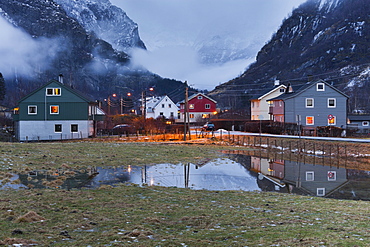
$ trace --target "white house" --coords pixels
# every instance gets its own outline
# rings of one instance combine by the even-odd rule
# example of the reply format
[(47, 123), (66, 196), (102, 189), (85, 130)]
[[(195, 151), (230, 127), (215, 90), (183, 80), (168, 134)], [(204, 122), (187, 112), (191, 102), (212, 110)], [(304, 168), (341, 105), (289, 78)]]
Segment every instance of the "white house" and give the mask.
[(147, 99), (146, 102), (146, 118), (153, 118), (155, 119), (159, 117), (163, 117), (167, 119), (173, 119), (177, 116), (178, 108), (176, 104), (166, 95), (167, 96), (157, 97), (152, 97)]
[(251, 99), (251, 120), (268, 120), (270, 119), (269, 110), (269, 105), (268, 100), (279, 96), (285, 92), (286, 86), (282, 84), (283, 85), (276, 85), (275, 83), (276, 87), (271, 90), (267, 91), (257, 98), (253, 99)]

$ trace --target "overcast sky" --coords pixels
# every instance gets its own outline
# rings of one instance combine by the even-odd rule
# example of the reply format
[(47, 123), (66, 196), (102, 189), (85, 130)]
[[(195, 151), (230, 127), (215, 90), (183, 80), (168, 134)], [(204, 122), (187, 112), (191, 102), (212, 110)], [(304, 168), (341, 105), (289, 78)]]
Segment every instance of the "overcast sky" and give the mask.
[[(135, 64), (144, 66), (153, 72), (165, 77), (173, 78), (183, 81), (187, 80), (189, 84), (200, 89), (212, 89), (219, 84), (234, 78), (244, 72), (248, 65), (253, 62), (258, 51), (271, 37), (281, 24), (284, 18), (288, 17), (292, 10), (307, 0), (110, 0), (113, 4), (123, 9), (132, 20), (138, 24), (140, 37), (144, 42), (148, 50), (147, 52), (139, 51), (133, 53)], [(247, 49), (252, 55), (248, 58), (232, 61), (228, 63), (207, 65), (200, 63), (196, 49), (203, 42), (208, 42), (217, 35), (234, 40), (233, 47)]]

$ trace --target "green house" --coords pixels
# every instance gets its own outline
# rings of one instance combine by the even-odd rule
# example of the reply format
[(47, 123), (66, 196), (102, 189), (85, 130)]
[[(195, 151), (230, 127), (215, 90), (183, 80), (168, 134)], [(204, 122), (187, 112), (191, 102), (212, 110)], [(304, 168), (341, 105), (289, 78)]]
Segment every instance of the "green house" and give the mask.
[(97, 126), (97, 122), (104, 120), (105, 113), (98, 108), (98, 104), (88, 99), (75, 90), (64, 84), (61, 75), (59, 81), (53, 79), (40, 88), (31, 93), (19, 101), (13, 117), (15, 124), (15, 129), (16, 137), (19, 141), (72, 139), (92, 137), (96, 135)]

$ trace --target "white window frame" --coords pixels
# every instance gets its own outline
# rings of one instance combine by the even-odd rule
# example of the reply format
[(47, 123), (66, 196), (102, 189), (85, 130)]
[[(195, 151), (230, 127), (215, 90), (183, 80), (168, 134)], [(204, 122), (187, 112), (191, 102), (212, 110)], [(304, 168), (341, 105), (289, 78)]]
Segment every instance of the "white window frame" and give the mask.
[[(325, 84), (323, 83), (317, 83), (316, 86), (316, 90), (319, 91), (325, 91)], [(321, 86), (322, 86), (322, 88), (318, 88)]]
[[(63, 128), (62, 124), (61, 124), (55, 124), (54, 127), (54, 133), (62, 133)], [(60, 131), (56, 131), (56, 126), (58, 125), (59, 126), (60, 125), (61, 129)]]
[(336, 181), (337, 179), (336, 180), (337, 176), (337, 172), (335, 171), (328, 171), (328, 177), (327, 175), (328, 181)]
[[(46, 96), (61, 96), (61, 88), (46, 88)], [(50, 90), (52, 90), (52, 93), (51, 94), (47, 92)]]
[[(28, 108), (28, 115), (37, 115), (37, 105), (29, 105)], [(35, 109), (35, 112), (34, 113), (30, 112), (30, 109), (33, 108)]]
[(317, 196), (325, 196), (325, 192), (326, 194), (325, 189), (325, 188), (317, 188)]
[(362, 126), (367, 127), (370, 125), (369, 122), (370, 121), (363, 121), (362, 124)]
[(196, 98), (200, 99), (203, 99), (203, 96), (200, 95)]
[(189, 104), (189, 109), (194, 109), (194, 104)]
[(334, 123), (330, 124), (329, 121), (329, 119), (327, 119), (327, 124), (330, 126), (335, 126), (336, 124), (336, 116), (333, 115), (334, 119)]
[(211, 109), (211, 104), (205, 104), (205, 109)]
[[(305, 101), (305, 107), (308, 108), (314, 108), (314, 98), (306, 98)], [(312, 101), (312, 105), (310, 106), (308, 105), (308, 101), (311, 100)]]
[(315, 177), (315, 172), (313, 171), (306, 171), (306, 181), (314, 181)]
[[(327, 107), (330, 108), (336, 108), (336, 98), (328, 98), (327, 103)], [(334, 102), (334, 106), (330, 106), (329, 102), (331, 101), (332, 99)]]
[[(314, 125), (315, 124), (315, 120), (314, 116), (306, 116), (306, 125)], [(312, 117), (313, 121), (312, 123), (308, 123), (308, 118), (311, 117)]]
[[(71, 123), (70, 128), (71, 133), (78, 133), (78, 128), (79, 128), (78, 124), (72, 124)], [(72, 126), (77, 126), (77, 130), (75, 131), (74, 132)]]
[[(53, 115), (58, 115), (60, 111), (60, 109), (59, 105), (50, 105), (50, 114)], [(57, 107), (58, 111), (56, 112), (52, 112), (52, 109), (53, 107)]]

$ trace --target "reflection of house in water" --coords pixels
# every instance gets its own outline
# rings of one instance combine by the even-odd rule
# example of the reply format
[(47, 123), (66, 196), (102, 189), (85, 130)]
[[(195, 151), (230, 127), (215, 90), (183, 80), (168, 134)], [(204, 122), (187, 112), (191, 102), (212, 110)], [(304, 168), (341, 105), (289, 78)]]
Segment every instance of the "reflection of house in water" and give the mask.
[(342, 186), (347, 182), (347, 170), (344, 168), (340, 168), (310, 164), (306, 164), (294, 161), (285, 161), (285, 176), (283, 180), (285, 183), (290, 184), (291, 192), (299, 194), (306, 194), (318, 196), (327, 196)]

